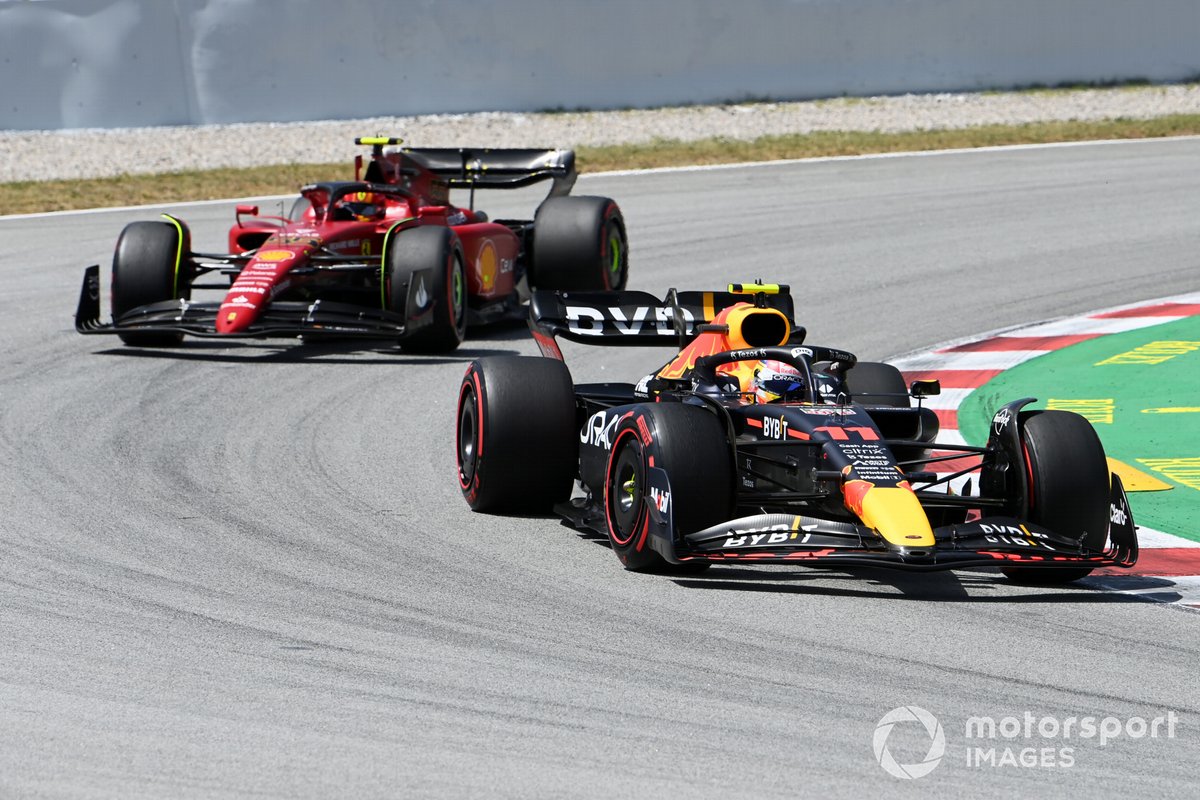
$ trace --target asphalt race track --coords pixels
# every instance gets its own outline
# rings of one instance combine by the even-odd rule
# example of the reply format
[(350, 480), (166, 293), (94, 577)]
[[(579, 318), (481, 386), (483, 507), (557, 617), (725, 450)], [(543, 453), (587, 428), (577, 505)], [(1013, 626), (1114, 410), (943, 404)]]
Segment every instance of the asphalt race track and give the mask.
[[(76, 336), (71, 323), (83, 266), (107, 262), (121, 226), (154, 213), (142, 209), (0, 220), (0, 796), (100, 797), (623, 797), (966, 796), (1185, 796), (1194, 794), (1200, 703), (1195, 688), (1200, 619), (1194, 612), (1091, 591), (1022, 589), (984, 572), (918, 576), (722, 566), (688, 580), (623, 572), (607, 547), (549, 519), (472, 515), (454, 482), (453, 417), (456, 388), (469, 358), (535, 350), (522, 328), (478, 334), (452, 358), (412, 358), (384, 345), (192, 342), (170, 351), (125, 350), (115, 338)], [(846, 347), (871, 360), (994, 328), (1200, 288), (1199, 140), (1188, 139), (604, 176), (581, 179), (576, 193), (615, 196), (629, 219), (634, 289), (705, 288), (760, 277), (792, 283), (811, 341)], [(929, 776), (905, 782), (882, 770), (871, 747), (877, 721), (905, 704), (927, 708), (944, 726), (945, 758)], [(1152, 717), (1175, 713), (1174, 738), (1042, 738), (1037, 719)], [(666, 351), (571, 348), (566, 354), (576, 380), (634, 380), (666, 358)], [(192, 225), (196, 249), (223, 250), (233, 203), (173, 207)], [(968, 717), (1033, 718), (1030, 738), (966, 739)], [(932, 740), (913, 723), (897, 726), (886, 746), (900, 764), (921, 761)], [(480, 204), (495, 217), (530, 213), (532, 206), (503, 198)], [(1035, 750), (1042, 766), (999, 765), (1007, 748)], [(977, 745), (996, 748), (996, 766), (967, 764)]]

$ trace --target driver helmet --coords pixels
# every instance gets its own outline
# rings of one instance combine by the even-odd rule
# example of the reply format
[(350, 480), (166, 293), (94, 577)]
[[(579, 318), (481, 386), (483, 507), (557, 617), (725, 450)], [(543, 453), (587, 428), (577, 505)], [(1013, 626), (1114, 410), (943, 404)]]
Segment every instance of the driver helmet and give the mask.
[(382, 199), (374, 192), (355, 192), (346, 196), (340, 206), (347, 211), (359, 222), (368, 222), (383, 216), (384, 211)]
[(805, 396), (805, 386), (803, 374), (796, 367), (778, 360), (762, 360), (754, 366), (752, 382), (756, 403), (766, 403), (802, 400)]

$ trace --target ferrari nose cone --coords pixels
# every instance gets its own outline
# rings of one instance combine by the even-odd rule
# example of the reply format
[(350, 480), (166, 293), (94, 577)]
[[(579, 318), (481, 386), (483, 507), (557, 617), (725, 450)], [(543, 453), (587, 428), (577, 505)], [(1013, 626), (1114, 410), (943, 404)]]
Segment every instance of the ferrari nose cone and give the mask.
[(289, 270), (303, 259), (304, 252), (277, 248), (260, 250), (236, 279), (218, 310), (215, 327), (219, 334), (233, 334), (245, 331), (256, 321), (273, 296), (287, 286)]
[(219, 308), (215, 325), (217, 333), (228, 334), (244, 331), (257, 317), (259, 306), (254, 295), (237, 291), (235, 286), (235, 290), (230, 292)]

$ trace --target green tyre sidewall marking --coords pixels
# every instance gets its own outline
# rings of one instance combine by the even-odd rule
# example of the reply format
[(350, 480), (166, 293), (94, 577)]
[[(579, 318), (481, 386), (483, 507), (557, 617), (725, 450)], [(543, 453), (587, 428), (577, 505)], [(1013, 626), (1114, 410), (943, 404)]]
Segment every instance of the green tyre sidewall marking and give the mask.
[(1200, 315), (1177, 321), (1099, 337), (1033, 359), (1005, 371), (969, 395), (958, 408), (959, 431), (970, 444), (984, 444), (994, 411), (1010, 399), (1031, 396), (1039, 400), (1028, 408), (1046, 408), (1050, 400), (1112, 399), (1114, 403), (1113, 423), (1094, 423), (1107, 455), (1172, 484), (1171, 491), (1131, 492), (1129, 498), (1136, 523), (1200, 542), (1200, 527), (1195, 513), (1200, 493), (1141, 463), (1137, 459), (1172, 458), (1200, 458), (1200, 413), (1141, 413), (1145, 408), (1200, 407), (1200, 351), (1189, 352), (1158, 364), (1120, 364), (1095, 366), (1102, 361), (1151, 342), (1170, 341), (1200, 342)]
[(185, 236), (182, 222), (178, 219), (168, 214), (164, 214), (160, 215), (169, 222), (176, 228), (177, 234), (177, 247), (174, 266), (172, 293), (172, 299), (178, 299), (180, 296), (179, 285), (179, 280), (183, 251), (183, 247)]
[(609, 244), (611, 256), (609, 268), (610, 277), (609, 286), (615, 289), (618, 285), (621, 272), (621, 260), (622, 256), (621, 241), (619, 232), (615, 225), (612, 225), (609, 236)]
[(455, 324), (458, 325), (465, 311), (464, 306), (464, 268), (460, 259), (455, 258), (455, 266), (452, 271), (453, 300), (454, 304), (454, 315)]

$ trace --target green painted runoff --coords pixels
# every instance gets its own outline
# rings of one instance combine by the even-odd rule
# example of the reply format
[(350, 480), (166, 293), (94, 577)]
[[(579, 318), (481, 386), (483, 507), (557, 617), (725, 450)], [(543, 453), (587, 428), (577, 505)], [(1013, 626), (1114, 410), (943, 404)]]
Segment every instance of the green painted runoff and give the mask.
[(1092, 420), (1109, 456), (1171, 484), (1171, 491), (1130, 493), (1130, 500), (1136, 523), (1194, 540), (1200, 540), (1200, 315), (1160, 325), (1099, 337), (1035, 358), (1004, 372), (966, 398), (957, 412), (961, 434), (972, 444), (983, 444), (994, 411), (1006, 402), (1023, 397), (1039, 398), (1030, 408), (1063, 408), (1079, 411)]

